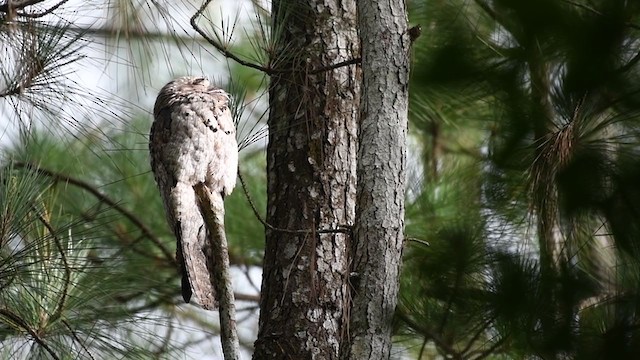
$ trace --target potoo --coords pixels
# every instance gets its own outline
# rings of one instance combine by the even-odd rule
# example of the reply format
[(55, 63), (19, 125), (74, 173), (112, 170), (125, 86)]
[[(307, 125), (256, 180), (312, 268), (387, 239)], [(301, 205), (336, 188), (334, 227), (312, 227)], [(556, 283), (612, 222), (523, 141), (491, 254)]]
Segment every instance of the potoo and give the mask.
[(204, 77), (181, 77), (170, 82), (161, 89), (154, 106), (154, 119), (150, 135), (150, 149), (151, 167), (162, 197), (167, 218), (177, 240), (177, 250), (176, 255), (182, 277), (182, 294), (185, 301), (189, 303), (193, 294), (196, 303), (206, 309), (213, 309), (216, 304), (211, 272), (213, 262), (206, 228), (192, 187), (202, 181), (212, 193), (216, 192), (224, 196), (230, 194), (235, 186), (238, 162), (238, 152), (235, 127), (229, 107), (229, 96), (225, 91), (214, 86)]

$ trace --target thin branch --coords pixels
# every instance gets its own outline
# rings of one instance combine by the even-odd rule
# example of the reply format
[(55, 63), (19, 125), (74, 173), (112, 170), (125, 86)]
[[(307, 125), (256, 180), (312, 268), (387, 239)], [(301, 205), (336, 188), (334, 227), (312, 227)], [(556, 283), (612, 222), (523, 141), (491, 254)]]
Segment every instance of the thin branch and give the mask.
[[(573, 1), (569, 0), (561, 0), (564, 2), (570, 5), (575, 6), (582, 9), (592, 13), (600, 16), (604, 16), (604, 14), (596, 9), (590, 6)], [(640, 26), (637, 25), (630, 22), (626, 22), (625, 25), (631, 28), (636, 29), (640, 29)]]
[(568, 4), (588, 11), (597, 15), (598, 15), (602, 16), (603, 14), (599, 11), (592, 7), (587, 5), (578, 3), (574, 1), (566, 0), (562, 0), (563, 2)]
[(238, 172), (238, 178), (243, 188), (246, 197), (255, 216), (264, 226), (270, 230), (278, 232), (297, 234), (305, 234), (316, 233), (320, 234), (333, 233), (340, 233), (351, 234), (352, 231), (351, 226), (345, 225), (337, 225), (340, 227), (336, 229), (287, 229), (277, 228), (270, 224), (265, 221), (258, 212), (254, 202), (249, 193), (248, 188), (239, 170)]
[(168, 349), (171, 342), (174, 330), (174, 324), (175, 320), (174, 317), (175, 313), (171, 317), (170, 321), (168, 323), (168, 328), (165, 334), (161, 343), (153, 353), (158, 359), (162, 357), (160, 356), (168, 351), (166, 350)]
[(430, 243), (428, 241), (413, 237), (405, 237), (405, 240), (408, 241), (414, 242), (418, 244), (419, 244), (430, 247)]
[(162, 256), (151, 253), (146, 249), (139, 249), (135, 247), (135, 244), (145, 237), (143, 234), (133, 239), (126, 232), (121, 229), (115, 228), (112, 232), (117, 239), (124, 245), (122, 249), (126, 248), (130, 249), (130, 251), (148, 259), (150, 259), (159, 263), (162, 263), (164, 259)]
[(195, 14), (191, 17), (190, 21), (191, 27), (202, 36), (207, 42), (213, 46), (219, 51), (226, 57), (231, 59), (244, 66), (258, 70), (263, 72), (267, 74), (272, 74), (276, 71), (267, 67), (261, 65), (246, 61), (240, 58), (225, 47), (221, 44), (212, 38), (197, 25), (197, 20), (208, 6), (212, 0), (206, 0)]
[(317, 69), (311, 70), (308, 73), (312, 75), (318, 74), (324, 72), (333, 70), (338, 68), (352, 65), (361, 63), (361, 58), (357, 57), (359, 58), (355, 58), (348, 60), (344, 61), (331, 65)]
[(507, 339), (507, 335), (503, 337), (499, 340), (492, 346), (486, 350), (481, 353), (478, 357), (474, 358), (474, 360), (479, 360), (483, 359), (487, 357), (493, 353), (501, 346), (502, 346)]
[(502, 25), (502, 23), (498, 17), (497, 13), (491, 8), (488, 4), (481, 0), (475, 0), (475, 3), (486, 13), (494, 20), (498, 22)]
[(491, 317), (481, 325), (476, 333), (471, 338), (468, 342), (468, 343), (465, 347), (461, 352), (461, 354), (464, 354), (471, 349), (474, 343), (478, 340), (485, 330), (489, 328), (491, 324), (495, 319), (494, 317)]
[(453, 289), (451, 294), (447, 302), (443, 317), (438, 330), (438, 333), (444, 333), (445, 327), (446, 326), (453, 308), (454, 302), (462, 285), (463, 277), (464, 275), (460, 269), (456, 269), (456, 277)]
[(259, 302), (260, 298), (260, 296), (259, 294), (255, 295), (242, 293), (235, 293), (234, 296), (234, 298), (240, 301), (257, 302), (255, 303)]
[(35, 13), (27, 13), (21, 12), (17, 13), (18, 16), (28, 18), (39, 18), (49, 14), (56, 10), (61, 6), (67, 2), (69, 1), (67, 0), (61, 0), (56, 4), (45, 10), (41, 12)]
[(60, 254), (63, 263), (65, 276), (64, 277), (64, 284), (58, 305), (55, 310), (51, 317), (51, 320), (55, 320), (61, 317), (61, 316), (68, 294), (69, 285), (71, 277), (71, 270), (64, 250), (61, 243), (52, 226), (47, 219), (34, 208), (38, 218), (45, 227), (52, 237)]
[(260, 291), (260, 288), (257, 286), (256, 285), (251, 277), (250, 272), (250, 267), (247, 265), (245, 265), (243, 270), (242, 271), (249, 284), (252, 288), (258, 292)]
[(194, 188), (199, 206), (206, 224), (213, 258), (213, 269), (210, 269), (214, 280), (214, 284), (220, 307), (219, 311), (221, 331), (221, 341), (225, 360), (236, 360), (240, 359), (239, 348), (239, 340), (237, 332), (235, 301), (229, 266), (229, 257), (224, 222), (224, 203), (221, 193), (210, 193), (204, 183), (198, 183)]
[(55, 360), (61, 360), (56, 354), (39, 335), (35, 330), (31, 328), (27, 322), (17, 315), (6, 309), (0, 309), (0, 315), (8, 319), (16, 325), (20, 327), (30, 334), (36, 343), (37, 343)]
[(44, 2), (44, 0), (31, 0), (19, 1), (7, 0), (4, 4), (0, 5), (0, 12), (9, 13), (9, 12), (13, 12), (15, 10), (22, 9), (29, 6), (37, 4), (41, 2)]
[(637, 64), (640, 59), (640, 52), (639, 52), (631, 58), (628, 63), (622, 66), (618, 69), (616, 70), (619, 72), (625, 72), (627, 71)]
[(46, 176), (57, 182), (61, 182), (73, 185), (82, 189), (90, 193), (100, 201), (106, 204), (123, 215), (137, 227), (141, 230), (142, 234), (154, 243), (168, 260), (175, 263), (175, 258), (171, 253), (143, 222), (135, 215), (130, 211), (120, 205), (103, 194), (90, 184), (81, 180), (70, 177), (63, 174), (51, 171), (29, 163), (17, 162), (13, 165), (17, 168), (24, 168), (35, 171), (39, 174)]
[[(110, 38), (115, 36), (115, 34), (124, 34), (127, 39), (133, 39), (156, 40), (164, 41), (169, 40), (178, 40), (183, 43), (187, 41), (197, 43), (208, 44), (207, 40), (196, 37), (181, 35), (174, 32), (146, 31), (128, 28), (127, 29), (109, 26), (93, 27), (95, 26), (84, 27), (71, 24), (65, 24), (64, 27), (54, 25), (47, 26), (50, 28), (56, 29), (62, 29), (68, 32), (82, 35), (86, 35), (104, 38)], [(33, 24), (37, 31), (38, 24)]]
[(420, 360), (422, 359), (424, 351), (425, 351), (426, 346), (428, 342), (428, 337), (425, 336), (422, 343), (419, 354), (417, 359)]
[(77, 335), (70, 325), (66, 320), (62, 320), (62, 322), (67, 328), (70, 332), (72, 336), (76, 341), (80, 347), (84, 350), (89, 357), (90, 359), (95, 360), (95, 359), (91, 353), (86, 347), (79, 337)]
[[(289, 69), (281, 69), (273, 68), (250, 62), (242, 59), (230, 51), (224, 46), (212, 38), (205, 32), (201, 29), (197, 23), (197, 20), (212, 1), (213, 0), (206, 0), (196, 13), (191, 17), (190, 21), (191, 27), (202, 36), (209, 44), (213, 46), (227, 58), (229, 58), (242, 65), (261, 71), (268, 75), (272, 75), (278, 73), (288, 73), (295, 70)], [(361, 58), (355, 58), (348, 60), (342, 62), (317, 69), (312, 70), (307, 73), (313, 75), (343, 67), (361, 63)]]
[(419, 332), (422, 335), (426, 338), (432, 340), (436, 346), (444, 351), (446, 355), (451, 355), (455, 357), (459, 357), (459, 353), (454, 350), (448, 343), (445, 339), (441, 338), (438, 334), (432, 332), (424, 326), (420, 325), (408, 316), (401, 310), (395, 312), (395, 316), (397, 317), (415, 331)]

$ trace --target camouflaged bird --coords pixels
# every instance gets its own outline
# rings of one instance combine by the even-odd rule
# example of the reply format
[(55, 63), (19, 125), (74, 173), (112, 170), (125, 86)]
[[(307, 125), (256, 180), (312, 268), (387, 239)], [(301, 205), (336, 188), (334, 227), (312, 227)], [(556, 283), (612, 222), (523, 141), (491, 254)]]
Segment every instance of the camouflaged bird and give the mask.
[(223, 196), (230, 194), (235, 186), (238, 162), (238, 152), (235, 127), (229, 107), (229, 96), (225, 91), (214, 86), (204, 77), (181, 77), (170, 82), (161, 89), (154, 106), (154, 119), (150, 135), (150, 148), (151, 166), (162, 197), (168, 221), (177, 239), (177, 260), (182, 276), (182, 294), (185, 301), (189, 303), (193, 294), (195, 303), (206, 309), (214, 309), (217, 303), (213, 286), (212, 266), (213, 262), (204, 221), (197, 204), (193, 186), (202, 181), (212, 193), (218, 192)]

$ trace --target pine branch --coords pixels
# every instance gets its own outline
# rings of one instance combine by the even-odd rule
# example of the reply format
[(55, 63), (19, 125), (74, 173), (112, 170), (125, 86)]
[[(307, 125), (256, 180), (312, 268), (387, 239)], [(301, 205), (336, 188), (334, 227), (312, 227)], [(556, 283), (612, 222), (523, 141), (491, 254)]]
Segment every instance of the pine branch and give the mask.
[(395, 312), (395, 316), (401, 321), (405, 323), (409, 328), (423, 336), (425, 339), (430, 340), (434, 342), (435, 346), (443, 350), (448, 357), (452, 357), (454, 358), (459, 356), (459, 354), (449, 343), (448, 339), (442, 337), (438, 334), (430, 331), (428, 327), (418, 323), (411, 318), (407, 314), (404, 310), (399, 310)]
[(201, 29), (197, 23), (197, 20), (208, 6), (212, 0), (206, 0), (194, 15), (190, 18), (190, 23), (193, 29), (201, 35), (207, 42), (213, 46), (226, 57), (231, 59), (244, 66), (258, 70), (267, 74), (272, 74), (274, 70), (264, 66), (246, 61), (238, 57), (238, 56), (231, 52), (224, 46), (217, 41), (212, 38), (205, 32)]
[(236, 360), (240, 358), (239, 349), (239, 342), (237, 331), (235, 301), (229, 266), (229, 256), (224, 224), (224, 205), (222, 196), (218, 193), (210, 193), (203, 183), (198, 183), (194, 188), (200, 209), (203, 215), (208, 232), (214, 266), (211, 270), (213, 274), (214, 285), (220, 306), (219, 310), (221, 330), (221, 341), (225, 360)]
[(54, 312), (51, 316), (51, 320), (56, 320), (61, 318), (68, 295), (70, 282), (71, 282), (71, 269), (68, 262), (65, 251), (53, 227), (47, 219), (34, 208), (37, 213), (37, 217), (47, 230), (53, 239), (56, 246), (60, 255), (62, 262), (64, 266), (64, 283), (63, 287), (58, 304)]
[(73, 338), (76, 342), (84, 351), (91, 360), (95, 360), (94, 356), (92, 354), (89, 350), (84, 344), (84, 343), (78, 336), (76, 332), (66, 320), (62, 320), (62, 323), (66, 326)]
[(27, 163), (17, 162), (13, 165), (17, 168), (25, 168), (36, 172), (50, 178), (56, 182), (62, 182), (76, 186), (90, 193), (101, 202), (109, 206), (121, 214), (139, 228), (143, 236), (151, 240), (159, 249), (168, 260), (175, 264), (175, 258), (167, 248), (162, 243), (158, 237), (154, 235), (150, 228), (145, 224), (137, 216), (114, 201), (104, 194), (99, 191), (92, 185), (81, 180), (45, 169), (33, 164)]
[(54, 360), (60, 360), (60, 357), (49, 346), (40, 335), (40, 331), (35, 330), (22, 318), (18, 315), (6, 309), (0, 309), (0, 316), (5, 318), (24, 330), (33, 338), (35, 342), (39, 344)]
[[(272, 75), (278, 73), (288, 73), (296, 70), (290, 68), (284, 69), (277, 69), (250, 62), (242, 59), (228, 49), (217, 41), (212, 38), (198, 26), (197, 20), (208, 6), (212, 0), (206, 0), (196, 13), (191, 17), (190, 21), (191, 27), (202, 36), (209, 44), (213, 46), (226, 57), (233, 60), (241, 65), (258, 70), (268, 75)], [(361, 63), (361, 58), (355, 58), (316, 69), (309, 70), (309, 74), (313, 75), (343, 67)]]

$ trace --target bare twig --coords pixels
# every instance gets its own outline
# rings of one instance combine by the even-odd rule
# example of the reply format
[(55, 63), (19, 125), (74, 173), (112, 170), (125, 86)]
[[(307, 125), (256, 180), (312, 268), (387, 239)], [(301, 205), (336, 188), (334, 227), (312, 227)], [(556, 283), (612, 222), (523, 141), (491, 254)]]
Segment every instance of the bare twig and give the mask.
[[(213, 0), (206, 0), (194, 15), (190, 18), (190, 23), (193, 29), (201, 35), (209, 44), (213, 46), (226, 57), (244, 66), (258, 70), (268, 75), (279, 73), (285, 73), (292, 72), (292, 69), (279, 69), (250, 62), (242, 59), (232, 52), (219, 42), (212, 38), (198, 26), (197, 20), (212, 1)], [(335, 64), (330, 65), (309, 71), (309, 74), (313, 75), (343, 67), (361, 63), (361, 58), (355, 58)]]
[(239, 360), (239, 339), (237, 334), (235, 301), (229, 266), (229, 256), (224, 224), (224, 205), (222, 196), (218, 193), (210, 193), (202, 182), (193, 187), (208, 231), (214, 266), (211, 270), (213, 274), (214, 284), (219, 303), (219, 310), (221, 330), (221, 341), (225, 360)]
[(357, 57), (359, 58), (355, 58), (348, 60), (344, 61), (331, 65), (317, 69), (310, 70), (308, 73), (312, 75), (318, 74), (324, 72), (336, 69), (341, 67), (348, 66), (361, 63), (361, 58)]
[(289, 229), (277, 228), (270, 224), (265, 221), (258, 212), (254, 202), (249, 193), (248, 188), (239, 170), (238, 172), (238, 178), (243, 188), (246, 198), (249, 203), (252, 210), (257, 219), (267, 228), (270, 230), (278, 232), (298, 234), (303, 234), (316, 233), (320, 234), (333, 233), (340, 233), (351, 234), (352, 230), (350, 226), (346, 225), (337, 225), (340, 227), (336, 229)]
[(480, 360), (485, 358), (493, 354), (500, 347), (505, 343), (508, 337), (509, 336), (504, 336), (496, 342), (490, 347), (484, 351), (480, 353), (478, 357), (474, 358), (474, 360)]
[(448, 339), (441, 337), (441, 334), (434, 333), (427, 327), (420, 324), (416, 322), (412, 319), (402, 310), (396, 311), (395, 316), (400, 320), (405, 323), (408, 327), (422, 335), (427, 339), (433, 341), (435, 345), (443, 351), (448, 356), (455, 358), (459, 357), (459, 353), (450, 345)]
[[(278, 228), (266, 222), (259, 213), (255, 204), (249, 192), (248, 188), (239, 170), (238, 173), (238, 178), (245, 194), (245, 196), (255, 216), (261, 224), (270, 230), (278, 232), (300, 234), (308, 234), (313, 232), (318, 234), (337, 233), (351, 234), (352, 230), (351, 226), (345, 225), (341, 225), (336, 229), (288, 229)], [(424, 240), (413, 237), (407, 237), (406, 240), (426, 246), (430, 246), (429, 242)]]
[(480, 337), (491, 325), (494, 321), (495, 319), (494, 317), (490, 317), (489, 319), (479, 326), (479, 328), (473, 336), (469, 339), (468, 343), (465, 347), (461, 352), (461, 354), (464, 354), (471, 350), (474, 344)]
[(408, 241), (414, 242), (418, 244), (420, 244), (426, 246), (430, 246), (430, 244), (428, 241), (413, 237), (405, 237), (405, 240)]
[(261, 71), (267, 74), (271, 74), (274, 73), (274, 70), (267, 67), (244, 60), (238, 57), (238, 56), (231, 52), (224, 46), (217, 41), (212, 38), (205, 32), (201, 29), (197, 23), (197, 20), (208, 6), (212, 0), (206, 0), (194, 15), (190, 18), (190, 23), (193, 29), (201, 35), (207, 42), (213, 46), (219, 51), (226, 57), (231, 59), (242, 65)]
[(259, 294), (253, 295), (254, 294), (239, 293), (235, 293), (234, 296), (236, 300), (242, 301), (253, 302), (257, 303), (260, 299), (260, 295)]

